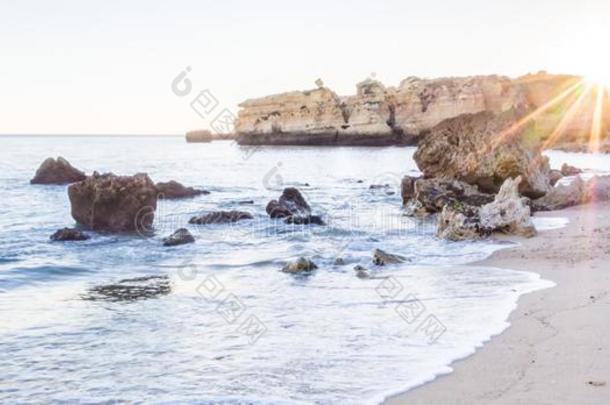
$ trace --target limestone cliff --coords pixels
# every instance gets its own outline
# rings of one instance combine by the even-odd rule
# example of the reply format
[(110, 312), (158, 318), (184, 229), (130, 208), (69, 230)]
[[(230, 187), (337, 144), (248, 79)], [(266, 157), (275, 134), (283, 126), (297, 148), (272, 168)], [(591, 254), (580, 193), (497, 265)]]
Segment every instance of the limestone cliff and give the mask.
[[(454, 78), (424, 79), (409, 77), (403, 80), (398, 87), (386, 87), (379, 81), (368, 79), (356, 85), (356, 95), (341, 97), (320, 83), (317, 89), (306, 91), (296, 91), (247, 100), (239, 105), (240, 109), (234, 126), (241, 144), (343, 144), (364, 145), (415, 144), (421, 136), (444, 120), (467, 114), (486, 112), (497, 114), (512, 110), (524, 114), (539, 107), (577, 81), (578, 77), (540, 73), (515, 79), (495, 75)], [(543, 138), (557, 126), (557, 109), (537, 118), (540, 131), (539, 137)], [(572, 131), (590, 128), (592, 114), (580, 114), (566, 129)], [(571, 100), (565, 99), (564, 105)]]

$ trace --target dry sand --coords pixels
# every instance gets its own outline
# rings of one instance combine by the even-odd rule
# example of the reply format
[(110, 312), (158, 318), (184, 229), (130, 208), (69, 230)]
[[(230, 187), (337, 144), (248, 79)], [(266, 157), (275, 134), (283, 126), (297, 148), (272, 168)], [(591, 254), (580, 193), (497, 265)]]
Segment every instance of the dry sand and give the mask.
[(562, 211), (540, 214), (540, 216), (567, 217), (571, 221), (565, 228), (540, 232), (539, 236), (526, 240), (519, 240), (520, 246), (497, 252), (488, 259), (478, 264), (536, 272), (546, 279), (554, 281), (558, 286), (522, 296), (509, 319), (512, 326), (486, 344), (473, 355), (452, 365), (455, 371), (430, 383), (388, 400), (389, 404), (610, 404), (610, 204), (600, 204), (576, 207)]

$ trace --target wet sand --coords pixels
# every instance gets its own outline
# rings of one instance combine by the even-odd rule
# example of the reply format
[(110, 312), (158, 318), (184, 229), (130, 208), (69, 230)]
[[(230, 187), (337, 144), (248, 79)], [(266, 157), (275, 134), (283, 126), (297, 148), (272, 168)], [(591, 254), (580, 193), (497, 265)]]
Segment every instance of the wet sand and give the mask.
[(454, 372), (425, 385), (387, 400), (388, 404), (610, 404), (610, 203), (576, 207), (561, 211), (536, 214), (551, 217), (567, 217), (571, 222), (564, 228), (539, 232), (538, 236), (528, 240), (519, 239), (520, 246), (496, 252), (488, 259), (476, 264), (536, 272), (546, 279), (555, 282), (558, 286), (522, 296), (509, 319), (511, 325), (507, 330), (487, 343), (473, 355), (452, 365)]

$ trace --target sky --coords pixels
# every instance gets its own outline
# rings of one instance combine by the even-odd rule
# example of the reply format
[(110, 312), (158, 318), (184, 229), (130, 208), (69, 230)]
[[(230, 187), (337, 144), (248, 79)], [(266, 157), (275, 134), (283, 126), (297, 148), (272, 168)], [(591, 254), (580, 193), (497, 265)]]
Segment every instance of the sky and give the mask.
[[(557, 73), (607, 75), (610, 85), (610, 0), (463, 0), (457, 1), (415, 0), (323, 0), (214, 0), (186, 1), (0, 0), (0, 134), (181, 134), (188, 130), (209, 127), (216, 114), (226, 109), (235, 115), (242, 100), (280, 92), (314, 88), (318, 78), (342, 96), (355, 93), (355, 84), (370, 76), (396, 87), (407, 76), (433, 77), (484, 74), (520, 75), (541, 70)], [(217, 102), (210, 113), (195, 112), (190, 103), (204, 91)], [(185, 96), (172, 90), (172, 81), (187, 68), (191, 89)]]

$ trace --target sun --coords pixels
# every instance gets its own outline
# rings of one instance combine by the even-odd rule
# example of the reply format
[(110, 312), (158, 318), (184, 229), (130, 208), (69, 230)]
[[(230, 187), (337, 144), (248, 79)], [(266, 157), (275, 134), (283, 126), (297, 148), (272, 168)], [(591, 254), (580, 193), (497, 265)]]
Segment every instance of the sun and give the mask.
[(595, 86), (602, 87), (606, 88), (606, 89), (610, 88), (610, 69), (607, 70), (603, 69), (596, 69), (592, 71), (585, 74), (584, 78), (587, 83)]

